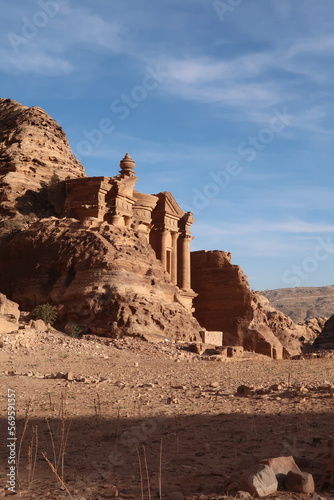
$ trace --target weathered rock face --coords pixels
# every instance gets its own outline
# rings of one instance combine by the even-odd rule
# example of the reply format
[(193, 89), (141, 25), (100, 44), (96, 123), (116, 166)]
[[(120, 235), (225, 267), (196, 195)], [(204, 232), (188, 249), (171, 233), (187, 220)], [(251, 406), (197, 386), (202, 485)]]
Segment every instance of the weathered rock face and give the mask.
[[(255, 292), (253, 294), (252, 304), (254, 315), (251, 323), (249, 327), (262, 332), (268, 341), (272, 333), (283, 346), (283, 356), (287, 357), (300, 354), (302, 344), (308, 335), (306, 327), (303, 325), (296, 325), (288, 316), (272, 307), (269, 302), (268, 299), (259, 293)], [(278, 349), (276, 345), (274, 349)]]
[(10, 333), (18, 329), (18, 323), (20, 315), (18, 304), (15, 303), (9, 300), (5, 295), (0, 293), (0, 334), (5, 334)]
[(243, 345), (243, 341), (253, 314), (251, 303), (252, 296), (247, 279), (240, 267), (231, 264), (231, 253), (219, 251), (197, 251), (191, 253), (191, 277), (192, 287), (198, 295), (194, 300), (195, 316), (199, 323), (208, 330), (218, 331), (222, 330), (224, 334), (224, 345)]
[(4, 294), (0, 293), (0, 316), (1, 316), (5, 319), (12, 322), (17, 323), (20, 317), (20, 313), (18, 304), (8, 299)]
[(192, 265), (192, 286), (198, 297), (194, 299), (195, 315), (201, 325), (209, 330), (222, 330), (224, 334), (224, 345), (241, 345), (247, 350), (254, 351), (277, 358), (286, 357), (301, 353), (301, 341), (306, 335), (306, 330), (304, 326), (295, 325), (289, 317), (272, 307), (264, 296), (250, 291), (247, 278), (239, 266), (232, 265), (230, 253), (218, 251), (199, 251), (191, 253)]
[(200, 341), (199, 333), (201, 329), (198, 323), (179, 301), (178, 288), (170, 282), (169, 276), (163, 269), (161, 262), (157, 259), (153, 250), (147, 243), (145, 236), (129, 228), (118, 228), (92, 218), (81, 223), (73, 219), (53, 219), (42, 220), (32, 225), (28, 230), (2, 238), (0, 245), (0, 290), (26, 310), (30, 310), (37, 304), (50, 302), (59, 306), (59, 319), (62, 327), (69, 323), (73, 323), (95, 334), (108, 336), (135, 335), (163, 335), (179, 340)]
[(7, 215), (14, 215), (18, 212), (25, 214), (31, 212), (40, 212), (45, 210), (45, 188), (55, 174), (60, 180), (85, 176), (84, 168), (71, 152), (66, 136), (61, 127), (43, 109), (36, 107), (29, 108), (9, 99), (0, 99), (0, 214)]
[(325, 349), (334, 349), (334, 316), (333, 314), (326, 322), (321, 333), (320, 334), (315, 340), (313, 344), (314, 347), (318, 349), (318, 348)]

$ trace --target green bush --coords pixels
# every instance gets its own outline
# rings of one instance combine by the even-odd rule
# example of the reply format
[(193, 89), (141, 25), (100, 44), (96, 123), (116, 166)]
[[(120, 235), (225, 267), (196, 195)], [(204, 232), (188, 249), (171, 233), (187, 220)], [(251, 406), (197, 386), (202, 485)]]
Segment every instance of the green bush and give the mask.
[(34, 320), (38, 320), (39, 319), (43, 320), (45, 324), (49, 324), (51, 325), (56, 321), (58, 313), (58, 308), (47, 303), (48, 304), (41, 304), (34, 308), (30, 315), (30, 318)]
[(76, 323), (68, 323), (65, 328), (65, 333), (71, 337), (76, 338), (81, 338), (84, 332), (84, 328), (80, 325)]
[(18, 220), (8, 219), (0, 222), (0, 234), (13, 234), (22, 230), (22, 225)]

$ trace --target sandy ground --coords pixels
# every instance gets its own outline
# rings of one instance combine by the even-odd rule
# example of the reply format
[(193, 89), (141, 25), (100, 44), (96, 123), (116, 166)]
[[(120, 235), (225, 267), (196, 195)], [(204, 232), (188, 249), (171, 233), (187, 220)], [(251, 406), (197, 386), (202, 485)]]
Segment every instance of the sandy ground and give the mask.
[[(317, 493), (312, 498), (334, 498), (334, 486), (330, 485), (329, 463), (334, 441), (334, 358), (275, 361), (259, 356), (247, 356), (241, 360), (207, 361), (170, 343), (152, 344), (139, 340), (72, 339), (59, 333), (37, 333), (33, 331), (5, 337), (0, 342), (0, 444), (0, 497), (9, 494), (6, 490), (9, 448), (7, 410), (8, 388), (16, 392), (16, 494), (12, 498), (60, 499), (71, 498), (84, 500), (112, 498), (145, 499), (166, 498), (172, 492), (182, 492), (187, 499), (215, 499), (236, 495), (240, 473), (263, 458), (285, 455), (293, 455), (301, 469), (314, 475)], [(303, 495), (280, 492), (270, 498), (303, 498)], [(235, 394), (242, 384), (255, 387), (242, 395)], [(64, 483), (63, 487), (45, 458), (57, 469), (57, 473)]]

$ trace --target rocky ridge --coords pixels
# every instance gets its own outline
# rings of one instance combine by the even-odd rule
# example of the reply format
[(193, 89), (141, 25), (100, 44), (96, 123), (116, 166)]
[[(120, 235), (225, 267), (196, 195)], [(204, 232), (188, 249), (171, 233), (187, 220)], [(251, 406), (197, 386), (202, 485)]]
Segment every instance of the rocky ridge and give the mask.
[(296, 323), (302, 322), (302, 323), (316, 317), (328, 318), (333, 314), (334, 292), (334, 284), (333, 286), (286, 288), (262, 291), (260, 293), (268, 298), (272, 306), (282, 311), (291, 318)]
[(72, 153), (65, 134), (59, 124), (54, 120), (42, 109), (38, 107), (28, 107), (10, 99), (0, 99), (0, 215), (15, 215), (19, 212), (25, 214), (32, 212), (39, 212), (47, 208), (45, 201), (40, 199), (43, 194), (43, 189), (52, 179), (56, 175), (59, 180), (85, 176), (84, 168)]

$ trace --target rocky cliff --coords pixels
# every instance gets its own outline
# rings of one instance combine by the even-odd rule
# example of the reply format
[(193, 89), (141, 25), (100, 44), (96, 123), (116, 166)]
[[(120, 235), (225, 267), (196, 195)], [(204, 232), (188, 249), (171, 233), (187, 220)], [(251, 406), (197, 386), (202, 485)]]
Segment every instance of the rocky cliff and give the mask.
[(331, 316), (326, 322), (321, 333), (320, 334), (315, 340), (313, 346), (317, 349), (334, 349), (334, 316)]
[(66, 136), (59, 124), (48, 115), (45, 111), (38, 107), (29, 108), (9, 99), (0, 99), (0, 215), (15, 215), (21, 213), (47, 214), (50, 207), (50, 201), (45, 190), (55, 176), (61, 179), (81, 177), (85, 175), (84, 168), (71, 152)]
[(242, 345), (245, 349), (276, 357), (287, 357), (301, 353), (302, 342), (313, 336), (304, 326), (295, 325), (291, 319), (283, 313), (273, 308), (265, 297), (258, 293), (251, 292), (247, 279), (240, 267), (231, 263), (231, 254), (220, 251), (200, 251), (191, 253), (192, 265), (192, 286), (198, 297), (194, 299), (195, 315), (201, 325), (209, 330), (223, 330), (225, 345)]
[(171, 283), (168, 275), (144, 236), (130, 228), (121, 229), (95, 219), (89, 219), (82, 223), (73, 219), (64, 219), (48, 218), (35, 223), (27, 230), (4, 236), (0, 240), (0, 290), (10, 299), (18, 303), (23, 310), (30, 310), (37, 304), (48, 302), (58, 306), (60, 326), (66, 328), (72, 325), (84, 332), (113, 337), (127, 334), (148, 336), (161, 335), (180, 340), (194, 341), (199, 339), (200, 326), (194, 317), (180, 302), (178, 288)]
[(251, 304), (252, 296), (247, 279), (240, 267), (231, 264), (231, 253), (219, 251), (197, 251), (191, 253), (191, 273), (192, 287), (198, 295), (194, 300), (195, 316), (201, 325), (208, 330), (223, 330), (226, 345), (243, 345), (244, 337), (253, 316), (253, 312)]

